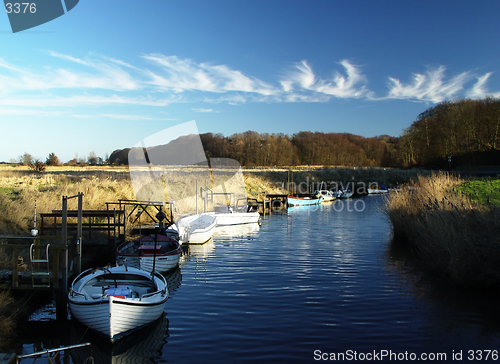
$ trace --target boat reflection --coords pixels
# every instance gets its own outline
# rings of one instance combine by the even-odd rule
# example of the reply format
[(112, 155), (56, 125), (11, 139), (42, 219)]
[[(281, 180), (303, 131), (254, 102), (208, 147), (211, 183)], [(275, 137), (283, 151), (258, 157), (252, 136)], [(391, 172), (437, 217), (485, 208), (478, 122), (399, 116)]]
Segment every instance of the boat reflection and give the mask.
[(193, 257), (197, 260), (202, 259), (206, 259), (215, 252), (215, 244), (212, 238), (210, 240), (203, 244), (191, 245), (188, 246), (188, 251), (189, 255)]
[(244, 237), (259, 230), (260, 228), (260, 224), (256, 222), (255, 223), (243, 224), (238, 225), (222, 226), (218, 226), (215, 228), (213, 236), (216, 237)]
[[(91, 355), (95, 363), (100, 363), (125, 364), (136, 363), (155, 362), (162, 357), (162, 352), (163, 346), (167, 343), (168, 333), (168, 320), (165, 312), (158, 320), (144, 328), (120, 340), (114, 344), (109, 343), (93, 332), (89, 331), (76, 320), (72, 320), (70, 333), (72, 342), (76, 343), (81, 342), (91, 342), (92, 346), (92, 351)], [(75, 364), (90, 362), (88, 347), (71, 350), (71, 358)]]

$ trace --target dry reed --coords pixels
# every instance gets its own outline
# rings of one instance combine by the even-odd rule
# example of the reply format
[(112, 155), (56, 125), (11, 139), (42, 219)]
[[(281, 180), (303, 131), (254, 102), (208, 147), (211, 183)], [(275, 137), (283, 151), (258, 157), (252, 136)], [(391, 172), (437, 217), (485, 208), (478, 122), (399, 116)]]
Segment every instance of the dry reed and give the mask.
[(409, 243), (420, 262), (432, 271), (442, 275), (454, 283), (463, 286), (488, 286), (500, 283), (500, 209), (474, 204), (461, 194), (456, 193), (455, 189), (462, 181), (455, 177), (441, 174), (420, 178), (412, 190), (404, 189), (391, 195), (386, 202), (385, 210), (393, 225), (394, 237), (399, 240), (403, 239)]

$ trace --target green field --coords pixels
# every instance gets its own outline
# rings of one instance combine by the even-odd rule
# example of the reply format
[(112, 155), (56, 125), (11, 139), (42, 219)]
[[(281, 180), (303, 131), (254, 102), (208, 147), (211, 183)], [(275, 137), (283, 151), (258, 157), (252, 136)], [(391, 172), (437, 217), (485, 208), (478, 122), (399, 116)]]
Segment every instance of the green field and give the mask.
[(500, 206), (500, 179), (496, 178), (492, 179), (488, 179), (474, 180), (468, 181), (456, 187), (456, 190), (464, 195), (470, 199), (471, 201), (476, 202), (482, 205), (487, 205)]

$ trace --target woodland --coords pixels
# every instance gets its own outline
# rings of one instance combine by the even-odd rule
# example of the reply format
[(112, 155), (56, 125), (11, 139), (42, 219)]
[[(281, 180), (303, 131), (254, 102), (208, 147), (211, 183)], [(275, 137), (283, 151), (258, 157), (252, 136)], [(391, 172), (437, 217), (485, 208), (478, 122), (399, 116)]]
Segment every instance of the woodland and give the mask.
[[(404, 167), (421, 167), (435, 169), (447, 169), (451, 166), (466, 165), (498, 165), (500, 160), (500, 98), (487, 97), (479, 100), (464, 99), (442, 102), (418, 115), (415, 121), (398, 136), (382, 135), (370, 138), (347, 133), (327, 133), (303, 131), (293, 135), (260, 133), (248, 131), (227, 136), (220, 134), (207, 133), (199, 135), (207, 158), (234, 158), (243, 166), (283, 166), (306, 165), (345, 166)], [(127, 164), (129, 148), (114, 151), (109, 157), (110, 164)], [(453, 159), (453, 164), (448, 160)]]

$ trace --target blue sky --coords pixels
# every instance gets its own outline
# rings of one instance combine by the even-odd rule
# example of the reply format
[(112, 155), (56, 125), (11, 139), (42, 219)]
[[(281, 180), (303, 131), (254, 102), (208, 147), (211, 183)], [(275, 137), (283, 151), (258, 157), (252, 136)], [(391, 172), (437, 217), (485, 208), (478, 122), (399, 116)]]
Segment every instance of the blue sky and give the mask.
[(53, 151), (62, 161), (87, 156), (92, 151), (103, 157), (118, 148), (130, 147), (148, 136), (180, 123), (195, 120), (200, 133), (211, 132), (227, 135), (252, 130), (261, 133), (284, 133), (290, 135), (301, 131), (346, 132), (369, 137), (384, 134), (397, 136), (417, 118), (418, 114), (444, 100), (500, 96), (500, 49), (498, 45), (500, 1), (394, 1), (198, 0), (81, 0), (75, 8), (61, 17), (32, 29), (13, 34), (6, 14), (0, 17), (0, 112), (2, 143), (0, 161), (8, 161), (27, 152), (43, 160)]

